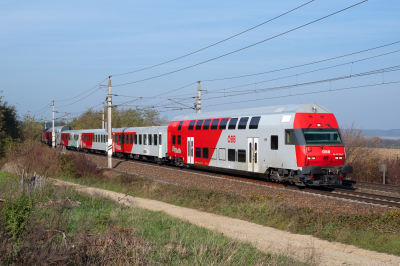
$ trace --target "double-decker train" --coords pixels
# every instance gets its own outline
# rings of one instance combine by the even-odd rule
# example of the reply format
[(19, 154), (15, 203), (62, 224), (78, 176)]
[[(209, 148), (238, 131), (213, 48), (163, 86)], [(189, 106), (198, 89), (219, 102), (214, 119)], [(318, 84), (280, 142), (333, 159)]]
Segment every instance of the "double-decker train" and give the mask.
[[(345, 157), (345, 146), (335, 116), (325, 108), (317, 104), (307, 104), (287, 105), (215, 112), (190, 114), (176, 117), (166, 126), (116, 128), (112, 130), (113, 145), (112, 150), (114, 156), (137, 159), (150, 160), (160, 164), (167, 163), (182, 167), (188, 167), (208, 169), (251, 176), (255, 176), (278, 182), (289, 182), (298, 186), (322, 186), (341, 185), (347, 174), (352, 173), (352, 167), (344, 165)], [(75, 149), (81, 151), (107, 154), (107, 132), (103, 129), (69, 130), (64, 128), (58, 132), (60, 141), (56, 144), (64, 146), (68, 149)]]

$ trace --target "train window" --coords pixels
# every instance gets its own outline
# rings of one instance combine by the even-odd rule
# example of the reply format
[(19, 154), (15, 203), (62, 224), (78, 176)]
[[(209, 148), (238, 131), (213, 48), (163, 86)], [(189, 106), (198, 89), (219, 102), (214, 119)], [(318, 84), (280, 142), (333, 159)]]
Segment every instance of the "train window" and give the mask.
[(195, 150), (195, 157), (197, 158), (201, 158), (201, 148), (200, 147), (196, 147)]
[(154, 144), (156, 147), (157, 143), (157, 134), (154, 134)]
[(206, 119), (203, 126), (203, 130), (208, 130), (210, 125), (211, 121), (209, 118), (207, 121)]
[(260, 117), (252, 117), (251, 121), (250, 122), (249, 129), (258, 129), (258, 125), (260, 120)]
[(130, 144), (133, 144), (133, 134), (130, 134)]
[(272, 135), (271, 138), (271, 150), (278, 150), (278, 136), (276, 135)]
[(221, 160), (225, 161), (226, 159), (226, 153), (225, 148), (221, 148), (220, 147), (218, 156), (219, 160)]
[(228, 149), (228, 161), (235, 161), (235, 149)]
[(290, 137), (291, 133), (290, 131), (292, 130), (285, 130), (285, 144), (291, 144), (291, 139)]
[(177, 138), (177, 144), (180, 145), (181, 145), (181, 135), (178, 135)]
[(122, 142), (123, 145), (125, 142), (125, 135), (121, 134)]
[(236, 129), (236, 125), (238, 120), (238, 118), (231, 118), (230, 122), (229, 123), (228, 129), (231, 130), (232, 130)]
[(159, 134), (159, 145), (162, 145), (162, 134)]
[(143, 144), (146, 145), (147, 145), (147, 135), (145, 134), (143, 134)]
[(211, 156), (211, 160), (212, 159), (216, 160), (217, 158), (217, 153), (216, 148), (211, 148), (210, 152)]
[(203, 124), (203, 120), (198, 120), (196, 124), (196, 130), (201, 130), (202, 124)]
[(212, 122), (211, 126), (211, 130), (215, 130), (218, 129), (219, 119), (214, 119)]
[(137, 146), (138, 142), (138, 136), (136, 133), (134, 136), (134, 144), (136, 144)]
[(148, 136), (148, 141), (149, 143), (147, 144), (152, 145), (152, 136), (150, 133)]
[(244, 150), (238, 149), (238, 162), (246, 163), (246, 150)]
[(181, 130), (183, 122), (184, 121), (180, 121), (178, 126), (178, 130)]
[(142, 145), (142, 134), (139, 134), (139, 145)]
[(172, 144), (175, 145), (176, 143), (176, 135), (173, 135), (172, 138)]
[(239, 122), (238, 129), (246, 129), (247, 124), (248, 120), (248, 117), (242, 117)]
[(225, 119), (221, 119), (221, 122), (219, 126), (219, 129), (222, 130), (226, 129), (227, 124), (229, 119), (227, 118)]
[(203, 148), (203, 152), (202, 156), (204, 159), (208, 159), (209, 157), (209, 148)]
[(128, 144), (129, 144), (129, 134), (126, 134), (126, 139), (125, 143)]
[(189, 125), (188, 130), (193, 130), (194, 126), (196, 122), (197, 121), (194, 120), (190, 121)]

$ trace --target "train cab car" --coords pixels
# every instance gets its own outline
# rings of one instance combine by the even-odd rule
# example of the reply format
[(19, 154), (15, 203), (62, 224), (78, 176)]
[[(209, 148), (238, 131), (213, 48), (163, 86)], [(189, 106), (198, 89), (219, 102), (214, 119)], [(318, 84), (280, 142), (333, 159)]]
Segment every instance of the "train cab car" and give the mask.
[[(55, 139), (55, 145), (56, 147), (61, 145), (61, 133), (67, 130), (71, 130), (71, 127), (69, 126), (56, 126), (58, 127), (54, 127)], [(52, 127), (47, 129), (42, 133), (42, 142), (45, 142), (47, 145), (52, 146), (52, 135), (53, 129)]]
[(317, 104), (303, 104), (299, 105), (288, 105), (196, 114), (175, 117), (168, 125), (168, 156), (177, 166), (184, 166), (206, 168), (211, 167), (229, 172), (261, 176), (269, 180), (294, 183), (300, 186), (308, 185), (315, 186), (340, 185), (346, 174), (352, 172), (352, 168), (344, 165), (345, 155), (345, 147), (335, 116), (325, 108)]

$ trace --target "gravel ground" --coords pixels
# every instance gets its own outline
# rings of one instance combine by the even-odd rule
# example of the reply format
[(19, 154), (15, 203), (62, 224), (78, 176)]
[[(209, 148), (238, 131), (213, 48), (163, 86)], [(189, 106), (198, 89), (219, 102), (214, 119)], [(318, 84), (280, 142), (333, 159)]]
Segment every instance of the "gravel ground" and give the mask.
[[(303, 207), (307, 207), (319, 212), (344, 213), (362, 215), (374, 213), (384, 213), (388, 207), (378, 205), (370, 204), (344, 199), (339, 199), (313, 194), (303, 192), (291, 189), (287, 189), (275, 186), (273, 187), (250, 183), (242, 181), (223, 178), (221, 174), (218, 174), (194, 170), (189, 170), (166, 166), (160, 166), (156, 164), (131, 160), (126, 161), (113, 158), (113, 165), (114, 169), (142, 176), (172, 184), (222, 191), (248, 197), (255, 193), (261, 195), (278, 196), (282, 198), (284, 203), (291, 206)], [(101, 167), (107, 167), (107, 158), (102, 156), (97, 156), (88, 154), (89, 158), (96, 164)]]

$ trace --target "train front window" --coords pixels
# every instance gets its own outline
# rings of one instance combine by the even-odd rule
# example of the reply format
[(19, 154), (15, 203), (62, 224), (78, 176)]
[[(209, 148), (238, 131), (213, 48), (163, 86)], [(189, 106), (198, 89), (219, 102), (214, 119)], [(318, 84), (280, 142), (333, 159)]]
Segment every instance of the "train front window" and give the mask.
[(337, 129), (303, 129), (305, 139), (307, 144), (341, 144), (342, 142), (340, 136), (340, 135)]

